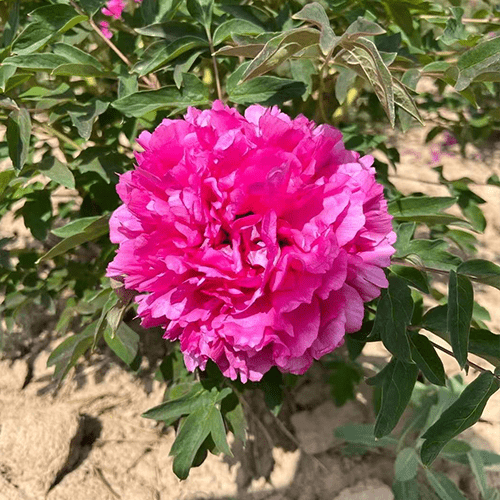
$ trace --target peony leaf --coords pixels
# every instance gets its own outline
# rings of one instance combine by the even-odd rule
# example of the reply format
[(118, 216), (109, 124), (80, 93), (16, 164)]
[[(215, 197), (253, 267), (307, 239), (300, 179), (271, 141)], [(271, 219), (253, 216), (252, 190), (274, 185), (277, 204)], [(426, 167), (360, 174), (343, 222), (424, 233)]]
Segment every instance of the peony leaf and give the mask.
[(476, 480), (476, 483), (483, 498), (488, 498), (489, 492), (489, 488), (487, 482), (486, 474), (484, 468), (484, 463), (481, 455), (479, 451), (475, 449), (471, 449), (467, 454), (468, 461), (471, 469), (473, 473)]
[(8, 147), (9, 155), (15, 170), (20, 171), (26, 162), (28, 157), (31, 132), (31, 119), (29, 113), (24, 107), (20, 109), (14, 109), (9, 115), (7, 122), (7, 131), (6, 136)]
[(418, 456), (415, 449), (411, 447), (408, 447), (401, 450), (398, 454), (396, 458), (395, 465), (395, 477), (397, 481), (404, 482), (409, 481), (416, 477), (419, 463)]
[(392, 445), (397, 445), (398, 440), (392, 436), (387, 435), (377, 440), (374, 435), (374, 424), (348, 424), (339, 426), (335, 429), (334, 434), (336, 437), (349, 443), (359, 444), (364, 446), (373, 447), (384, 447)]
[(416, 478), (403, 482), (395, 480), (393, 484), (393, 491), (395, 500), (418, 500), (422, 497), (419, 496), (418, 485)]
[(243, 407), (235, 393), (232, 393), (222, 401), (221, 407), (221, 411), (230, 431), (245, 444), (247, 436), (246, 437), (247, 424)]
[(107, 326), (104, 331), (104, 339), (109, 347), (113, 350), (118, 357), (123, 360), (126, 364), (131, 365), (134, 361), (138, 353), (139, 347), (139, 342), (140, 338), (138, 334), (127, 325), (121, 321), (115, 333), (110, 325)]
[(38, 259), (37, 263), (61, 255), (74, 248), (86, 242), (91, 241), (100, 237), (107, 233), (109, 230), (108, 222), (110, 216), (107, 214), (102, 216), (87, 226), (80, 232), (67, 237), (61, 241), (41, 257)]
[(4, 64), (0, 67), (0, 90), (2, 93), (5, 92), (8, 80), (13, 76), (16, 71), (16, 67), (14, 65)]
[(393, 357), (384, 372), (384, 376), (382, 384), (382, 399), (374, 430), (374, 434), (377, 439), (387, 435), (394, 429), (410, 400), (414, 386), (416, 382), (419, 371), (417, 365), (403, 362)]
[(71, 107), (68, 111), (71, 121), (78, 131), (78, 133), (84, 140), (89, 140), (91, 135), (94, 123), (97, 118), (107, 110), (109, 103), (97, 99), (93, 99), (87, 104), (83, 106), (77, 106)]
[(473, 278), (476, 281), (500, 289), (500, 267), (492, 262), (480, 259), (474, 259), (463, 262), (457, 269), (457, 273), (467, 275)]
[(41, 173), (49, 178), (55, 182), (69, 189), (75, 189), (75, 180), (73, 174), (69, 168), (64, 164), (58, 160), (54, 157), (46, 157), (38, 164), (38, 169)]
[(427, 466), (431, 464), (441, 451), (447, 442), (474, 424), (480, 417), (489, 398), (498, 390), (500, 383), (491, 372), (487, 371), (482, 373), (471, 383), (464, 389), (456, 401), (449, 406), (441, 415), (437, 421), (428, 429), (422, 437), (425, 439), (421, 449), (421, 459), (423, 464)]
[(413, 302), (410, 289), (405, 282), (396, 276), (393, 275), (389, 277), (389, 287), (383, 290), (377, 306), (377, 312), (373, 328), (370, 336), (379, 335), (384, 345), (393, 355), (406, 362), (412, 362), (411, 351), (406, 329), (411, 321), (413, 310)]
[(19, 20), (20, 4), (21, 0), (14, 0), (11, 4), (11, 8), (9, 14), (9, 16), (4, 25), (2, 37), (0, 39), (0, 47), (6, 47), (10, 46), (15, 36), (19, 26)]
[(320, 47), (324, 55), (326, 55), (334, 49), (341, 37), (336, 36), (330, 24), (330, 22), (325, 10), (322, 5), (317, 2), (312, 2), (304, 6), (302, 10), (292, 16), (292, 18), (307, 21), (320, 28)]
[(192, 17), (202, 24), (207, 32), (210, 32), (211, 28), (212, 17), (214, 2), (214, 0), (187, 0), (187, 8)]
[(291, 30), (277, 36), (268, 41), (257, 56), (248, 66), (242, 76), (242, 82), (248, 81), (255, 77), (260, 76), (270, 71), (302, 50), (313, 45), (316, 45), (319, 41), (319, 34), (317, 30), (309, 28), (300, 28)]
[(265, 31), (263, 28), (245, 19), (239, 19), (231, 19), (218, 26), (213, 35), (213, 44), (215, 47), (233, 35), (257, 35)]
[(426, 468), (426, 475), (428, 480), (430, 484), (436, 492), (441, 500), (466, 500), (466, 498), (457, 487), (453, 481), (443, 474), (431, 470)]
[(20, 68), (36, 70), (52, 70), (62, 65), (69, 63), (68, 59), (59, 55), (48, 53), (42, 53), (40, 54), (31, 54), (14, 56), (6, 58), (3, 62), (5, 64), (10, 64)]
[(424, 196), (414, 197), (408, 196), (388, 203), (389, 213), (398, 219), (402, 218), (405, 219), (413, 216), (430, 215), (435, 215), (455, 204), (458, 198), (450, 197), (430, 197)]
[(78, 3), (91, 17), (105, 4), (106, 0), (77, 0)]
[(424, 375), (431, 383), (442, 386), (446, 386), (446, 378), (442, 362), (428, 338), (422, 335), (416, 334), (409, 337), (412, 345), (412, 356), (415, 362)]
[(402, 278), (411, 286), (424, 293), (429, 294), (428, 277), (426, 273), (414, 267), (402, 266), (396, 265), (392, 265), (390, 268), (392, 272)]
[(463, 369), (467, 361), (470, 325), (472, 319), (473, 307), (473, 288), (469, 279), (462, 275), (457, 275), (455, 271), (451, 269), (449, 279), (448, 309), (447, 322), (447, 331), (450, 336), (451, 345), (455, 356), (461, 368)]
[(187, 22), (169, 21), (168, 22), (152, 24), (147, 26), (135, 28), (134, 30), (141, 35), (158, 38), (162, 38), (170, 42), (172, 42), (180, 38), (188, 36), (192, 36), (204, 39), (206, 38), (202, 30), (198, 27)]

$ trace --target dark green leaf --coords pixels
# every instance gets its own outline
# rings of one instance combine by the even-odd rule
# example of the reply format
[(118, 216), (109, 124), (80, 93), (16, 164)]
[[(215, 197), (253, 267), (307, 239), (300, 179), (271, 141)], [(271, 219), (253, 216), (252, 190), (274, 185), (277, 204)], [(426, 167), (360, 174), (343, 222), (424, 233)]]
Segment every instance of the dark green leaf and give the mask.
[(79, 23), (88, 19), (88, 17), (77, 13), (74, 8), (69, 5), (61, 4), (40, 7), (30, 13), (30, 17), (35, 21), (50, 27), (55, 32), (62, 33), (70, 29)]
[(338, 438), (348, 442), (358, 444), (369, 447), (384, 447), (392, 445), (397, 445), (397, 439), (391, 436), (385, 436), (379, 439), (376, 439), (374, 433), (374, 424), (347, 424), (337, 427), (334, 432), (334, 435)]
[(224, 423), (220, 410), (215, 406), (215, 411), (212, 412), (209, 420), (210, 430), (211, 436), (217, 449), (221, 452), (228, 456), (233, 456), (231, 451), (227, 442), (227, 433), (225, 428)]
[(334, 401), (337, 406), (342, 406), (349, 400), (355, 399), (357, 386), (362, 379), (362, 376), (360, 368), (354, 364), (341, 361), (332, 363), (330, 370), (329, 382)]
[(192, 36), (204, 39), (204, 33), (197, 27), (187, 22), (169, 21), (168, 22), (153, 24), (143, 27), (135, 28), (136, 32), (142, 35), (158, 38), (162, 38), (170, 42), (172, 42), (180, 38), (188, 36)]
[(213, 45), (216, 46), (232, 36), (233, 35), (256, 35), (264, 32), (263, 28), (249, 21), (242, 19), (231, 19), (218, 26), (213, 35)]
[(422, 335), (415, 334), (410, 337), (410, 339), (412, 346), (412, 356), (415, 362), (424, 375), (431, 383), (442, 386), (445, 386), (446, 378), (442, 362), (428, 338)]
[(19, 16), (20, 4), (21, 0), (14, 0), (11, 4), (11, 6), (8, 19), (4, 26), (1, 42), (1, 47), (8, 47), (12, 42), (17, 32), (19, 24)]
[(416, 239), (418, 240), (413, 240), (404, 248), (398, 249), (398, 257), (410, 257), (415, 256), (419, 266), (422, 263), (429, 267), (444, 270), (456, 269), (461, 262), (461, 260), (458, 256), (454, 255), (447, 251), (448, 243), (443, 240), (438, 240)]
[(496, 367), (500, 367), (500, 335), (492, 333), (491, 331), (483, 329), (477, 329), (473, 328), (470, 330), (469, 343), (469, 352), (470, 352), (487, 360)]
[(23, 217), (25, 226), (29, 229), (33, 236), (35, 238), (41, 241), (45, 240), (48, 231), (50, 227), (50, 220), (52, 216), (52, 207), (50, 199), (50, 192), (47, 190), (38, 190), (27, 195), (26, 200), (21, 210)]
[(106, 77), (111, 78), (115, 76), (111, 73), (107, 73), (102, 71), (93, 65), (88, 64), (74, 63), (67, 63), (56, 67), (51, 73), (52, 75), (57, 76), (69, 76), (92, 77)]
[(469, 279), (462, 275), (457, 275), (455, 271), (451, 269), (449, 279), (448, 311), (447, 322), (447, 331), (450, 336), (451, 345), (455, 356), (462, 370), (467, 362), (467, 356), (469, 341), (470, 324), (472, 319), (473, 305), (473, 290), (472, 285)]
[(474, 259), (463, 262), (457, 269), (457, 273), (467, 275), (471, 277), (476, 281), (496, 288), (500, 290), (500, 267), (492, 262), (479, 259)]
[(414, 267), (403, 266), (397, 265), (392, 265), (390, 269), (395, 274), (404, 279), (409, 285), (426, 294), (430, 293), (428, 285), (428, 278), (426, 273)]
[(442, 500), (466, 500), (466, 498), (452, 481), (447, 477), (443, 474), (433, 471), (429, 469), (426, 469), (426, 475), (429, 482), (438, 495)]
[(281, 409), (284, 400), (283, 381), (283, 375), (275, 368), (265, 374), (263, 378), (258, 384), (259, 388), (263, 390), (266, 404), (270, 410), (274, 415), (278, 415)]
[(457, 198), (447, 197), (429, 197), (425, 196), (413, 197), (409, 196), (390, 202), (388, 208), (391, 215), (398, 219), (405, 219), (416, 216), (427, 215), (434, 215), (438, 214), (443, 210), (451, 206), (456, 203)]
[(12, 179), (15, 178), (15, 171), (12, 169), (7, 169), (9, 170), (4, 170), (0, 171), (0, 201), (2, 195), (4, 191), (7, 187)]
[(185, 108), (189, 106), (200, 106), (208, 103), (207, 88), (193, 75), (184, 75), (184, 84), (188, 78), (190, 84), (183, 87), (180, 92), (175, 86), (164, 87), (158, 90), (137, 92), (118, 99), (112, 103), (113, 107), (127, 116), (141, 117), (149, 112), (167, 108)]
[(452, 16), (447, 20), (445, 29), (442, 36), (439, 39), (447, 45), (451, 45), (456, 42), (467, 39), (468, 34), (462, 21), (462, 17), (464, 13), (463, 9), (459, 7), (451, 7), (450, 9)]
[(116, 355), (122, 359), (126, 364), (131, 365), (137, 355), (139, 347), (139, 342), (140, 338), (138, 334), (127, 325), (122, 321), (113, 335), (111, 326), (104, 329), (104, 338), (109, 347), (114, 351)]
[(46, 176), (61, 185), (70, 189), (75, 189), (75, 180), (73, 175), (70, 169), (64, 164), (58, 160), (54, 157), (45, 157), (38, 165), (38, 170)]
[(9, 155), (13, 165), (16, 170), (21, 170), (27, 160), (28, 156), (31, 133), (31, 121), (29, 113), (24, 107), (20, 109), (14, 109), (9, 115), (7, 123), (7, 132), (6, 136), (8, 145)]
[(415, 449), (411, 447), (408, 447), (401, 450), (398, 454), (396, 458), (395, 465), (395, 480), (402, 482), (406, 482), (416, 477), (419, 463), (418, 456)]
[(394, 429), (410, 400), (412, 393), (419, 371), (417, 365), (407, 363), (400, 361), (396, 358), (393, 358), (387, 366), (387, 370), (384, 370), (384, 377), (382, 387), (382, 399), (380, 408), (374, 430), (375, 437), (380, 438), (387, 435)]
[(101, 101), (96, 99), (83, 106), (79, 107), (75, 106), (70, 109), (68, 113), (73, 124), (77, 129), (80, 137), (88, 141), (92, 132), (93, 125), (97, 117), (102, 114), (107, 110), (109, 103)]
[(77, 0), (78, 4), (92, 17), (102, 6), (104, 6), (106, 0)]
[(406, 5), (402, 2), (398, 0), (392, 0), (387, 2), (387, 6), (390, 12), (391, 16), (397, 25), (401, 27), (404, 32), (409, 36), (413, 35), (414, 30), (413, 25), (413, 19), (411, 14)]
[(457, 65), (459, 71), (459, 75), (455, 87), (458, 92), (464, 90), (479, 76), (493, 70), (498, 71), (497, 67), (500, 61), (500, 38), (496, 37), (485, 41), (470, 49), (461, 55), (458, 60)]
[(13, 53), (21, 55), (29, 54), (43, 48), (50, 40), (53, 36), (54, 33), (50, 27), (41, 23), (32, 23), (27, 25), (17, 38), (14, 41), (12, 49)]
[(481, 415), (488, 400), (498, 389), (500, 384), (491, 372), (487, 371), (482, 373), (471, 383), (464, 389), (457, 400), (442, 413), (440, 417), (425, 433), (422, 437), (425, 439), (421, 449), (421, 458), (424, 465), (430, 465), (438, 455), (447, 442), (477, 422)]
[(235, 393), (233, 393), (227, 397), (222, 401), (221, 408), (222, 413), (232, 433), (245, 444), (247, 435), (246, 437), (247, 424), (243, 407)]
[(103, 215), (86, 227), (80, 232), (72, 235), (64, 239), (56, 245), (39, 259), (38, 262), (45, 260), (50, 259), (65, 253), (71, 249), (82, 244), (100, 237), (107, 233), (109, 229), (108, 223), (109, 219), (109, 215)]
[(189, 12), (198, 22), (203, 25), (208, 33), (211, 29), (212, 15), (214, 1), (212, 0), (187, 0), (187, 7)]
[(383, 290), (377, 306), (377, 313), (371, 336), (379, 335), (385, 346), (389, 351), (400, 359), (408, 362), (412, 362), (411, 351), (406, 329), (411, 321), (413, 310), (413, 302), (410, 289), (404, 281), (395, 276), (389, 276), (389, 287)]

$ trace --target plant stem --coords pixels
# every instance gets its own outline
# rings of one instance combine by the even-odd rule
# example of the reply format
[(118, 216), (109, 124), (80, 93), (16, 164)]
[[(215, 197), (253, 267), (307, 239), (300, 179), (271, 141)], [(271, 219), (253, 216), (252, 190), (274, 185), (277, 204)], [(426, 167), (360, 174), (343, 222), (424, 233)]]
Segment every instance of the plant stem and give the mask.
[(218, 99), (222, 101), (222, 92), (220, 80), (217, 63), (216, 58), (214, 54), (214, 47), (212, 37), (209, 28), (206, 28), (206, 32), (208, 40), (210, 52), (214, 70), (214, 76), (216, 84), (216, 88), (218, 97)]

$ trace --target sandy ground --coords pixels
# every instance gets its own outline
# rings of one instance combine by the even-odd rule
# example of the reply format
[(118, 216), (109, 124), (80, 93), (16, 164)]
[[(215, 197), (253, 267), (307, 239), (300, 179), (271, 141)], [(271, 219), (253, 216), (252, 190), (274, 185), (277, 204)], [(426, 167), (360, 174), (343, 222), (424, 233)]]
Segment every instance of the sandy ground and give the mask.
[[(210, 456), (200, 468), (193, 469), (188, 480), (181, 482), (174, 476), (169, 451), (174, 438), (173, 432), (140, 417), (141, 413), (162, 401), (163, 387), (158, 383), (139, 379), (105, 356), (96, 356), (91, 363), (84, 363), (71, 375), (60, 390), (56, 391), (46, 362), (51, 349), (61, 341), (57, 339), (41, 350), (15, 360), (0, 359), (0, 500), (201, 500), (205, 499), (328, 500), (389, 500), (393, 498), (390, 486), (393, 480), (394, 455), (388, 451), (371, 452), (362, 457), (342, 455), (341, 445), (332, 434), (335, 427), (346, 423), (374, 421), (369, 389), (363, 382), (360, 386), (358, 398), (339, 409), (328, 399), (328, 389), (313, 368), (307, 382), (296, 394), (296, 409), (285, 416), (287, 428), (296, 436), (292, 441), (269, 415), (250, 417), (252, 432), (246, 451), (234, 443), (234, 459)], [(473, 189), (488, 202), (483, 208), (489, 223), (485, 234), (480, 236), (481, 248), (479, 256), (500, 261), (500, 189), (483, 184), (492, 173), (500, 174), (500, 160), (493, 158), (483, 162), (478, 151), (471, 151), (467, 159), (461, 158), (454, 146), (440, 155), (439, 164), (444, 164), (444, 174), (452, 179), (467, 176), (482, 184)], [(435, 146), (423, 145), (427, 129), (415, 129), (406, 136), (393, 138), (402, 154), (401, 166), (391, 180), (405, 193), (424, 191), (431, 195), (448, 195), (447, 191), (437, 184), (437, 174), (430, 168), (437, 165)], [(477, 446), (500, 453), (500, 391), (489, 402), (482, 421), (462, 436)], [(476, 297), (492, 314), (491, 329), (500, 333), (500, 290), (477, 286)], [(449, 476), (467, 492), (468, 498), (479, 499), (478, 492), (467, 470), (461, 467), (449, 467)], [(371, 345), (364, 350), (363, 361), (378, 364), (388, 358), (383, 347)], [(18, 235), (21, 240), (26, 234), (22, 223), (3, 218), (2, 235)], [(448, 375), (459, 372), (458, 364), (451, 358), (443, 357)], [(488, 475), (492, 485), (500, 485), (500, 471)], [(478, 374), (471, 370), (469, 380)]]

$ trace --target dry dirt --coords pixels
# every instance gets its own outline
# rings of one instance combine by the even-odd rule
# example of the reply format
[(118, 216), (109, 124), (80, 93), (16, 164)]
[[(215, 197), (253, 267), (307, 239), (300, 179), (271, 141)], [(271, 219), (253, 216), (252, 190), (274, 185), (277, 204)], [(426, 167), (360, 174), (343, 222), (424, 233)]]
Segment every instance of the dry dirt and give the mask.
[[(234, 458), (210, 456), (202, 466), (192, 470), (189, 478), (181, 483), (174, 475), (169, 451), (174, 438), (173, 433), (140, 416), (146, 410), (162, 401), (163, 387), (157, 382), (138, 378), (108, 358), (100, 357), (82, 365), (70, 376), (60, 390), (56, 391), (45, 362), (57, 339), (38, 352), (33, 352), (14, 361), (0, 360), (0, 500), (201, 500), (205, 499), (328, 500), (391, 500), (394, 457), (390, 452), (378, 451), (360, 457), (342, 455), (340, 443), (333, 436), (334, 427), (341, 424), (374, 421), (369, 389), (363, 382), (356, 400), (338, 409), (329, 401), (328, 390), (313, 369), (306, 384), (298, 391), (296, 399), (301, 410), (287, 414), (286, 425), (300, 443), (300, 449), (270, 416), (251, 418), (252, 435), (246, 451), (234, 444)], [(488, 202), (483, 206), (488, 222), (487, 230), (480, 238), (482, 244), (479, 256), (500, 261), (500, 189), (484, 184), (492, 173), (500, 174), (500, 162), (497, 157), (484, 162), (478, 151), (469, 151), (466, 159), (461, 158), (455, 145), (442, 152), (437, 149), (440, 138), (433, 146), (423, 145), (427, 129), (415, 129), (403, 138), (394, 137), (402, 156), (402, 163), (392, 180), (404, 193), (423, 191), (431, 195), (447, 195), (446, 190), (437, 184), (437, 174), (430, 169), (440, 161), (448, 178), (470, 177), (481, 184), (474, 190)], [(500, 452), (500, 391), (489, 402), (482, 421), (462, 436), (480, 448)], [(500, 333), (500, 290), (477, 287), (477, 300), (492, 313), (491, 329)], [(478, 499), (477, 489), (465, 467), (453, 467), (448, 470), (449, 476), (467, 492), (469, 498)], [(363, 361), (372, 365), (381, 364), (388, 356), (383, 347), (371, 345), (364, 350)], [(2, 234), (17, 234), (21, 240), (26, 233), (21, 223), (3, 219)], [(452, 375), (459, 372), (457, 362), (443, 355), (447, 373)], [(489, 473), (491, 484), (500, 485), (500, 471)], [(471, 369), (468, 380), (478, 375)], [(258, 475), (269, 471), (267, 480)], [(486, 367), (486, 362), (471, 358)]]

